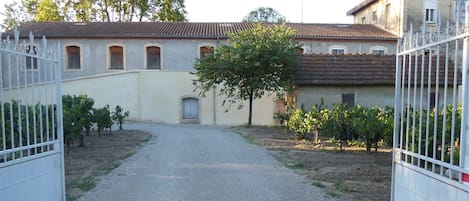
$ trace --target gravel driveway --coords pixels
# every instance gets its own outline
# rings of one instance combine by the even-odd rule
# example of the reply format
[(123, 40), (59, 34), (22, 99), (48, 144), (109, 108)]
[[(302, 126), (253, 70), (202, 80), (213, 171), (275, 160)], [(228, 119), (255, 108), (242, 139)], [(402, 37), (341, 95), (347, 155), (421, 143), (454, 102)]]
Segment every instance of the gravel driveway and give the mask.
[(95, 188), (80, 198), (80, 201), (259, 201), (265, 200), (272, 201), (335, 200), (307, 181), (303, 177), (284, 167), (264, 150), (254, 145), (246, 143), (239, 135), (224, 128), (193, 125), (168, 125), (145, 123), (131, 123), (123, 126), (127, 129), (140, 129), (151, 133), (154, 137), (142, 148), (119, 167), (107, 175), (102, 177)]

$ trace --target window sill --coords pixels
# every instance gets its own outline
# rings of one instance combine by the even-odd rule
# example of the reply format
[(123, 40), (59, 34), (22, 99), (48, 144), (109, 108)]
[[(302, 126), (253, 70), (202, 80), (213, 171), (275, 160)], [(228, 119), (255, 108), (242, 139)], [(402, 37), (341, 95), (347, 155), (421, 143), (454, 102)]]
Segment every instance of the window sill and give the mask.
[(83, 69), (82, 68), (78, 69), (71, 69), (65, 68), (64, 71), (67, 72), (76, 72), (83, 71)]
[(183, 124), (200, 124), (200, 119), (180, 119), (180, 123)]

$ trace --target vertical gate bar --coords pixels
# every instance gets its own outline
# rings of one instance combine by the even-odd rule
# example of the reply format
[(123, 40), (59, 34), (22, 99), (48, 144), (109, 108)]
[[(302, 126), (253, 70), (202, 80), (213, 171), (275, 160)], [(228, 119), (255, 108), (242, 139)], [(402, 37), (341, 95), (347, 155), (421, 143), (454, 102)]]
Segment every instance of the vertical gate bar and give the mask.
[(431, 89), (431, 76), (432, 70), (431, 68), (432, 64), (432, 60), (431, 53), (432, 55), (432, 50), (433, 49), (429, 48), (429, 53), (428, 55), (429, 59), (427, 67), (428, 67), (427, 86), (427, 103), (426, 107), (427, 111), (426, 122), (426, 151), (425, 155), (426, 159), (425, 164), (425, 169), (428, 170), (428, 161), (427, 159), (429, 155), (429, 136), (430, 128), (429, 130), (430, 124), (429, 125), (430, 119), (430, 113), (431, 109), (430, 109)]
[[(410, 102), (411, 90), (411, 86), (412, 60), (412, 54), (410, 54), (409, 53), (408, 58), (407, 71), (408, 69), (407, 78), (407, 88), (406, 90), (407, 94), (406, 111), (406, 133), (405, 131), (406, 137), (406, 142), (405, 140), (406, 146), (406, 151), (409, 151), (409, 140), (410, 114), (410, 109), (411, 107)], [(406, 154), (406, 157), (405, 161), (408, 162), (408, 157)]]
[[(52, 106), (51, 122), (52, 124), (52, 135), (53, 140), (57, 140), (58, 138), (56, 134), (56, 124), (55, 119), (56, 119), (58, 103), (55, 101), (57, 100), (56, 93), (53, 93), (57, 91), (53, 89), (56, 87), (52, 84), (56, 81), (57, 78), (55, 76), (55, 64), (54, 64), (49, 68), (51, 83), (52, 83), (51, 90), (51, 97), (53, 97), (54, 98), (50, 100), (54, 102), (55, 102)], [(58, 54), (60, 54), (59, 52)]]
[[(461, 139), (461, 143), (460, 154), (462, 155), (460, 158), (460, 166), (467, 170), (469, 167), (469, 154), (467, 149), (469, 149), (469, 139), (467, 136), (468, 124), (467, 126), (468, 117), (469, 113), (467, 107), (469, 107), (469, 100), (468, 93), (469, 85), (468, 87), (469, 82), (468, 78), (469, 62), (469, 38), (465, 37), (463, 41), (463, 48), (462, 71), (462, 88), (463, 86), (462, 95), (462, 108), (461, 131), (460, 135)], [(465, 29), (466, 33), (469, 25), (469, 11), (466, 10), (465, 21)], [(461, 180), (468, 185), (469, 181), (464, 181), (467, 176), (466, 173)], [(466, 0), (465, 4), (465, 8), (469, 8), (469, 1)]]
[[(44, 141), (44, 134), (45, 134), (43, 126), (43, 109), (42, 92), (42, 87), (43, 89), (44, 85), (39, 85), (38, 88), (38, 98), (39, 116), (39, 120), (40, 142), (43, 143)], [(41, 73), (48, 62), (46, 61), (41, 61), (43, 62), (39, 63), (37, 75), (38, 75), (38, 83), (41, 84)], [(47, 53), (46, 55), (47, 49), (47, 42), (45, 36), (43, 36), (42, 41), (42, 50), (41, 55), (44, 55), (42, 56), (47, 57)], [(44, 149), (44, 147), (41, 148)]]
[[(3, 138), (2, 145), (3, 149), (1, 150), (5, 151), (7, 146), (6, 138), (5, 121), (4, 94), (3, 71), (4, 73), (3, 62), (3, 51), (0, 55), (0, 64), (2, 64), (2, 67), (0, 71), (0, 83), (1, 87), (0, 96), (0, 102), (1, 106), (0, 106), (2, 130), (1, 129), (2, 135), (2, 140)], [(5, 153), (3, 156), (3, 162), (6, 162), (7, 160), (7, 156)], [(4, 40), (3, 39), (1, 31), (0, 34), (0, 41)], [(2, 44), (0, 42), (0, 47), (3, 50)], [(8, 47), (4, 47), (5, 51)]]
[[(30, 73), (31, 71), (31, 86), (32, 104), (31, 104), (33, 107), (32, 115), (33, 115), (32, 119), (33, 123), (33, 130), (34, 144), (37, 144), (37, 131), (36, 126), (37, 128), (36, 119), (36, 110), (34, 106), (35, 104), (35, 84), (36, 84), (34, 79), (36, 70), (39, 70), (39, 59), (37, 59), (38, 53), (35, 47), (34, 46), (33, 53), (35, 54), (34, 56), (36, 59), (36, 63), (31, 63), (33, 64)], [(34, 37), (32, 33), (31, 32), (29, 36), (30, 38), (30, 42), (33, 43), (34, 41)], [(37, 154), (38, 148), (36, 145), (34, 149)]]
[[(395, 70), (396, 74), (395, 81), (395, 95), (394, 106), (395, 110), (394, 114), (393, 131), (393, 148), (392, 157), (393, 157), (391, 185), (391, 201), (394, 201), (394, 193), (396, 188), (395, 185), (395, 166), (397, 158), (396, 153), (399, 154), (399, 158), (401, 155), (401, 151), (400, 146), (398, 149), (398, 144), (399, 144), (398, 140), (400, 123), (400, 107), (401, 109), (400, 103), (401, 91), (400, 81), (402, 66), (402, 56), (397, 55), (396, 58), (396, 65)], [(401, 46), (400, 46), (402, 38), (398, 42), (397, 48), (399, 51)]]
[(57, 117), (58, 137), (60, 146), (61, 162), (61, 166), (62, 186), (61, 184), (62, 190), (62, 200), (66, 200), (65, 190), (65, 178), (64, 157), (64, 137), (63, 128), (62, 103), (62, 99), (61, 92), (62, 94), (61, 83), (62, 59), (62, 55), (60, 50), (61, 48), (60, 42), (57, 42), (57, 50), (56, 48), (57, 55), (57, 59), (55, 67), (56, 67), (56, 85), (57, 113)]
[[(450, 141), (451, 145), (450, 154), (450, 164), (454, 166), (454, 158), (453, 160), (455, 145), (455, 134), (456, 118), (456, 114), (459, 108), (457, 104), (457, 100), (458, 82), (458, 58), (459, 50), (458, 52), (459, 46), (459, 40), (455, 40), (454, 62), (453, 71), (453, 88), (452, 101), (453, 109), (451, 117), (451, 137)], [(450, 167), (449, 175), (452, 175), (452, 170)]]
[[(419, 135), (418, 154), (421, 155), (422, 153), (422, 135), (423, 113), (424, 115), (423, 106), (423, 100), (424, 86), (424, 82), (425, 62), (425, 52), (423, 49), (421, 52), (421, 64), (420, 81), (420, 85), (419, 112)], [(419, 159), (418, 164), (419, 167), (421, 167), (420, 164), (421, 159)]]
[[(413, 54), (409, 53), (408, 58), (408, 64), (404, 64), (407, 69), (407, 77), (406, 76), (404, 71), (404, 79), (407, 78), (407, 80), (407, 87), (405, 81), (403, 84), (403, 89), (407, 88), (407, 89), (403, 91), (405, 96), (405, 92), (407, 92), (407, 94), (405, 108), (405, 150), (409, 152), (409, 137), (410, 111), (410, 106), (411, 108), (410, 101), (410, 93), (411, 89), (410, 86), (412, 63), (412, 55)], [(412, 49), (412, 36), (413, 32), (412, 29), (412, 25), (408, 34), (408, 36), (407, 41), (409, 49)], [(408, 162), (408, 154), (405, 154), (405, 162)]]
[(404, 142), (403, 138), (404, 132), (404, 123), (403, 118), (405, 117), (404, 114), (404, 98), (403, 94), (405, 93), (405, 79), (406, 59), (406, 55), (402, 55), (401, 76), (401, 88), (400, 92), (401, 94), (400, 98), (401, 98), (400, 110), (401, 116), (400, 114), (401, 119), (399, 119), (400, 123), (400, 136), (399, 141), (400, 145), (400, 149), (405, 149), (403, 144)]
[[(448, 83), (448, 78), (449, 54), (449, 44), (447, 41), (445, 44), (445, 64), (444, 69), (445, 67), (444, 78), (444, 82), (443, 103), (443, 110), (442, 108), (443, 116), (441, 146), (441, 157), (440, 161), (445, 162), (445, 153), (446, 149), (445, 148), (446, 144), (445, 140), (447, 115), (447, 103)], [(440, 175), (443, 175), (443, 166), (440, 166)], [(446, 24), (448, 24), (447, 33), (448, 35), (449, 29), (449, 23)]]
[[(433, 159), (437, 160), (436, 159), (437, 153), (437, 142), (438, 136), (437, 138), (438, 131), (438, 127), (439, 99), (439, 87), (440, 61), (440, 45), (437, 45), (436, 55), (435, 76), (436, 76), (435, 81), (435, 96), (434, 117), (434, 121), (433, 140)], [(435, 163), (433, 163), (432, 166), (432, 172), (435, 172)]]
[[(7, 56), (8, 77), (8, 81), (9, 85), (8, 84), (9, 98), (9, 104), (10, 128), (10, 140), (11, 148), (12, 150), (15, 146), (14, 145), (15, 138), (14, 140), (14, 124), (13, 109), (14, 111), (13, 104), (13, 98), (12, 79), (12, 64), (11, 59), (12, 61), (12, 56), (10, 55)], [(10, 45), (10, 38), (8, 35), (7, 40), (7, 44)], [(15, 155), (16, 154), (12, 153), (12, 159), (15, 159)], [(17, 46), (15, 44), (14, 48), (16, 51)]]
[[(25, 105), (26, 105), (25, 111), (26, 115), (26, 134), (28, 143), (26, 144), (29, 146), (31, 141), (30, 137), (29, 126), (29, 111), (27, 106), (30, 104), (27, 102), (28, 98), (27, 81), (28, 80), (27, 73), (27, 69), (26, 65), (27, 65), (25, 62), (25, 66), (23, 70), (24, 84), (24, 97), (26, 101)], [(33, 47), (31, 40), (29, 43), (29, 56), (33, 50), (30, 49)], [(28, 149), (28, 155), (31, 155), (31, 149)], [(24, 58), (28, 59), (33, 58), (27, 56)], [(33, 60), (30, 60), (30, 62), (33, 66)], [(19, 87), (18, 85), (18, 89), (19, 91)], [(17, 100), (20, 101), (19, 99)], [(20, 103), (22, 102), (18, 102)]]
[[(417, 90), (417, 81), (418, 63), (418, 52), (415, 52), (414, 61), (414, 76), (413, 85), (414, 83), (413, 90), (413, 99), (412, 120), (412, 153), (415, 153), (415, 134), (416, 116), (416, 108)], [(414, 158), (416, 157), (412, 157), (411, 163), (414, 164)]]
[(46, 126), (46, 141), (50, 141), (50, 129), (49, 124), (50, 126), (49, 117), (49, 95), (48, 90), (50, 83), (47, 75), (49, 71), (48, 68), (54, 64), (49, 62), (47, 66), (44, 66), (44, 77), (45, 83), (44, 87), (45, 101), (44, 99), (45, 105), (45, 114), (46, 120), (45, 118)]
[[(16, 62), (16, 85), (17, 103), (17, 117), (18, 129), (19, 143), (19, 147), (21, 147), (23, 146), (22, 137), (23, 137), (21, 116), (21, 101), (20, 92), (21, 88), (20, 77), (20, 68), (19, 62), (21, 57), (17, 54), (16, 57), (18, 62)], [(20, 157), (23, 157), (23, 153), (24, 152), (20, 151)], [(25, 69), (23, 70), (26, 70), (26, 66), (25, 64)]]

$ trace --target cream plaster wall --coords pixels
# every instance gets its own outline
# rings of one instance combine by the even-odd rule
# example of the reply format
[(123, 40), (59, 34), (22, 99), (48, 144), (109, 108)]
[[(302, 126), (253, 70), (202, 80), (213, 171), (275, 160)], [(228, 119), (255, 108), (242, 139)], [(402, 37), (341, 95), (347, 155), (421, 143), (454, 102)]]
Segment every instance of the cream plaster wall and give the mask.
[(80, 79), (64, 80), (62, 86), (62, 94), (76, 95), (85, 94), (94, 99), (95, 103), (95, 107), (102, 107), (109, 103), (111, 111), (112, 109), (113, 111), (116, 105), (120, 105), (125, 109), (130, 111), (130, 118), (135, 119), (140, 116), (138, 105), (138, 80), (139, 74), (135, 72), (132, 73), (117, 74), (86, 77)]
[(322, 98), (325, 104), (329, 106), (333, 104), (342, 102), (342, 93), (351, 93), (355, 94), (355, 104), (358, 104), (369, 107), (376, 106), (384, 107), (385, 106), (394, 106), (394, 87), (344, 87), (322, 86), (320, 87), (299, 87), (297, 91), (297, 105), (299, 106), (304, 105), (305, 109), (309, 110), (313, 105), (320, 104)]
[[(246, 100), (243, 107), (239, 107), (239, 103), (222, 106), (223, 101), (226, 97), (213, 94), (213, 90), (206, 93), (206, 97), (200, 97), (198, 93), (193, 91), (192, 81), (195, 77), (188, 72), (141, 71), (126, 71), (126, 72), (68, 80), (63, 80), (63, 94), (86, 94), (95, 100), (95, 106), (101, 107), (108, 103), (112, 109), (117, 105), (121, 106), (125, 109), (130, 111), (129, 120), (147, 121), (176, 124), (180, 123), (182, 114), (181, 99), (185, 97), (193, 97), (199, 99), (200, 123), (210, 125), (238, 125), (247, 123), (248, 115), (248, 103)], [(253, 124), (260, 125), (272, 125), (276, 123), (273, 118), (276, 96), (266, 96), (253, 102)]]
[[(305, 87), (304, 86), (297, 89), (297, 106), (299, 107), (303, 104), (305, 109), (309, 110), (313, 105), (320, 104), (322, 98), (327, 106), (331, 106), (336, 103), (342, 103), (342, 93), (351, 93), (355, 94), (355, 104), (370, 107), (376, 106), (381, 107), (389, 106), (394, 107), (394, 94), (395, 96), (394, 86), (355, 86), (345, 87), (323, 86), (311, 87), (313, 86)], [(443, 93), (445, 88), (439, 88), (439, 106), (443, 105), (444, 98)], [(447, 104), (452, 104), (452, 96), (453, 92), (452, 88), (448, 88), (447, 95), (448, 97)], [(426, 106), (427, 96), (427, 88), (424, 88), (423, 105)], [(411, 93), (410, 105), (413, 105), (413, 89)], [(461, 97), (458, 91), (457, 96), (457, 102), (461, 102)], [(404, 98), (404, 102), (407, 103), (407, 94)], [(435, 87), (430, 90), (435, 93)], [(420, 90), (417, 90), (417, 97), (420, 93)], [(415, 105), (419, 105), (418, 98)]]

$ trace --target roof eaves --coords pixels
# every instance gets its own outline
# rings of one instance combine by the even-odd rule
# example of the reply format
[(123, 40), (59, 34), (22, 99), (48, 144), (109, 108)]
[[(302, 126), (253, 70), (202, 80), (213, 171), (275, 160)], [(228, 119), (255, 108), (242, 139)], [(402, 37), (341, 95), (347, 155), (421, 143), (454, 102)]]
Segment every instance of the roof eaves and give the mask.
[(369, 37), (365, 36), (335, 36), (332, 35), (328, 36), (298, 36), (297, 39), (336, 39), (345, 40), (343, 39), (352, 40), (378, 40), (393, 41), (398, 39), (398, 37), (388, 37), (390, 36), (383, 37), (373, 36)]
[(377, 82), (361, 82), (363, 83), (353, 82), (354, 83), (349, 82), (345, 83), (346, 82), (335, 82), (337, 83), (331, 82), (327, 83), (317, 82), (316, 83), (305, 81), (307, 82), (299, 82), (295, 84), (298, 86), (345, 86), (343, 85), (350, 86), (393, 86), (395, 85), (393, 81), (392, 83), (390, 82), (383, 81)]
[(351, 9), (346, 13), (349, 17), (349, 15), (353, 15), (355, 14), (359, 11), (371, 4), (379, 0), (365, 0), (363, 1), (359, 4)]

